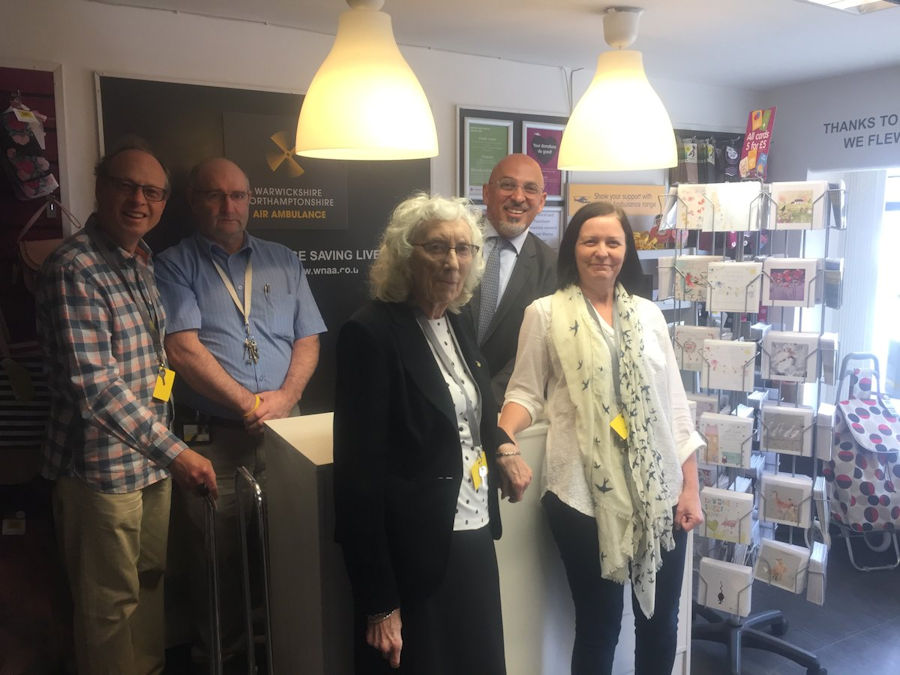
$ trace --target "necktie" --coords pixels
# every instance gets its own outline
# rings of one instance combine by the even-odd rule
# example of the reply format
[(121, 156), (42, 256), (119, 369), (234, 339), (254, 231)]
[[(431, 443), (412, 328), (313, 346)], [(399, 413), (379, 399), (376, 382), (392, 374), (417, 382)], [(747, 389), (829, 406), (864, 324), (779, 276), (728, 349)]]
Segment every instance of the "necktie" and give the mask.
[(500, 254), (503, 248), (508, 243), (502, 238), (498, 236), (488, 238), (493, 241), (494, 245), (487, 259), (484, 273), (481, 284), (481, 296), (478, 327), (478, 341), (481, 345), (498, 303), (500, 280)]

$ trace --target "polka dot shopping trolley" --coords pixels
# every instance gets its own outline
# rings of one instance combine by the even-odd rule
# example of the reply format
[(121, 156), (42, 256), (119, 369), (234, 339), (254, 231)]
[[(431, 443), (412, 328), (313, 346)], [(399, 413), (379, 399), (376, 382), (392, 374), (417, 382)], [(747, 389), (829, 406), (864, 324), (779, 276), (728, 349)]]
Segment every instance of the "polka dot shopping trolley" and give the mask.
[[(888, 397), (881, 393), (878, 360), (873, 354), (851, 353), (844, 357), (836, 390), (836, 419), (831, 460), (825, 463), (823, 472), (830, 489), (831, 517), (846, 541), (850, 562), (860, 571), (890, 569), (900, 565), (900, 546), (897, 539), (900, 526), (900, 461), (900, 420)], [(861, 539), (885, 564), (860, 565), (854, 556), (853, 542)], [(847, 398), (841, 398), (845, 378), (849, 383)], [(867, 363), (868, 368), (850, 367), (853, 361)]]

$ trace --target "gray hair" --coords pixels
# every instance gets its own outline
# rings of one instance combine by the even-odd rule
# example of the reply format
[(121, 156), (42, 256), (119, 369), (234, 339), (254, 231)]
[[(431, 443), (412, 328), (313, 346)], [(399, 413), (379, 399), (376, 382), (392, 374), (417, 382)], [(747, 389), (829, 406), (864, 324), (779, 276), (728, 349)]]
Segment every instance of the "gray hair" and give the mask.
[[(447, 198), (437, 195), (431, 196), (421, 191), (400, 203), (393, 211), (388, 225), (383, 233), (377, 258), (370, 271), (371, 294), (374, 298), (387, 302), (406, 302), (410, 297), (412, 276), (410, 264), (414, 241), (421, 232), (440, 222), (457, 221), (465, 222), (470, 227), (472, 244), (481, 247), (483, 242), (478, 213), (469, 200), (462, 198)], [(480, 282), (484, 267), (483, 256), (479, 253), (473, 257), (472, 266), (466, 279), (461, 293), (447, 308), (457, 314), (461, 307), (467, 303)]]

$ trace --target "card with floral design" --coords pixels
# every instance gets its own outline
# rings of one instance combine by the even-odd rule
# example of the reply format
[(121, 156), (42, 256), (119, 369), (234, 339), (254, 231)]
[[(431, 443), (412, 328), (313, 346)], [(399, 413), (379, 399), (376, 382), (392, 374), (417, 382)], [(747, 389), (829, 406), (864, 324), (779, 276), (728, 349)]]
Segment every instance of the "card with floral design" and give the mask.
[(675, 299), (697, 302), (706, 301), (708, 290), (708, 267), (711, 262), (718, 262), (722, 260), (721, 256), (701, 255), (686, 255), (675, 258), (675, 272), (673, 282)]
[(812, 408), (805, 406), (792, 407), (785, 405), (767, 404), (762, 406), (760, 433), (760, 441), (761, 449), (772, 452), (803, 456), (812, 456), (812, 441), (814, 433), (814, 412)]
[(812, 333), (777, 331), (770, 330), (766, 333), (762, 343), (761, 376), (766, 379), (794, 382), (814, 382), (817, 378), (816, 368), (817, 364), (816, 355), (819, 343), (819, 335)]
[(770, 306), (805, 307), (812, 307), (820, 300), (824, 276), (821, 272), (822, 263), (821, 259), (791, 258), (778, 258), (770, 257), (763, 262), (762, 304)]
[(678, 185), (676, 222), (679, 229), (711, 231), (716, 207), (706, 196), (706, 185), (690, 184)]
[(769, 185), (770, 195), (768, 229), (821, 229), (825, 227), (826, 216), (830, 201), (826, 196), (828, 185), (826, 181), (801, 181), (797, 182), (774, 182)]
[(723, 261), (710, 263), (708, 267), (708, 287), (707, 310), (717, 312), (741, 312), (758, 313), (760, 304), (762, 283), (762, 262), (745, 262)]
[(720, 327), (714, 326), (710, 327), (704, 326), (687, 326), (679, 324), (674, 327), (674, 349), (677, 363), (680, 369), (691, 371), (700, 371), (703, 363), (702, 356), (702, 347), (706, 339), (718, 339), (722, 333)]
[(753, 390), (754, 370), (754, 362), (758, 343), (751, 341), (705, 340), (702, 350), (703, 366), (701, 370), (701, 386), (707, 389), (720, 389), (749, 392)]
[(813, 481), (811, 477), (801, 474), (793, 475), (786, 473), (764, 473), (762, 477), (760, 491), (759, 517), (764, 521), (789, 525), (804, 528), (810, 527), (811, 515)]
[(744, 417), (710, 412), (705, 412), (700, 417), (698, 429), (706, 440), (707, 444), (704, 461), (707, 464), (749, 468), (752, 445), (753, 420)]
[(753, 571), (751, 567), (714, 559), (704, 556), (700, 561), (697, 589), (697, 603), (727, 613), (746, 617), (750, 614)]

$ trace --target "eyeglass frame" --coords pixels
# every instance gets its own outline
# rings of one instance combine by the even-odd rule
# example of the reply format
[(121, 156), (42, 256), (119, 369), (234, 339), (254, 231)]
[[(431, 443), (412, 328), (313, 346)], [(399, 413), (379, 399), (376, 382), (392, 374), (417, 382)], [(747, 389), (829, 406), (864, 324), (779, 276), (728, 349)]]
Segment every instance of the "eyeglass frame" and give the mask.
[[(488, 182), (489, 184), (494, 185), (501, 191), (505, 193), (512, 194), (521, 189), (523, 193), (531, 197), (537, 197), (541, 195), (545, 192), (545, 186), (530, 182), (526, 183), (520, 183), (511, 178), (506, 177)], [(505, 187), (501, 184), (505, 182), (513, 185), (510, 187)], [(534, 191), (529, 190), (530, 187), (534, 187)]]
[[(169, 195), (169, 189), (147, 184), (140, 184), (130, 180), (116, 176), (109, 175), (105, 175), (101, 177), (110, 182), (115, 189), (122, 194), (133, 195), (139, 188), (146, 202), (157, 203), (166, 201)], [(159, 191), (161, 194), (157, 199), (154, 191)], [(147, 191), (151, 191), (149, 195)]]
[[(465, 259), (474, 258), (481, 249), (480, 245), (463, 243), (452, 246), (445, 242), (437, 241), (432, 241), (428, 242), (413, 243), (412, 246), (420, 247), (430, 256), (437, 258), (446, 258), (452, 249), (458, 259)], [(470, 253), (461, 254), (459, 250), (461, 247), (466, 251), (470, 251)], [(429, 247), (434, 250), (429, 251)]]

